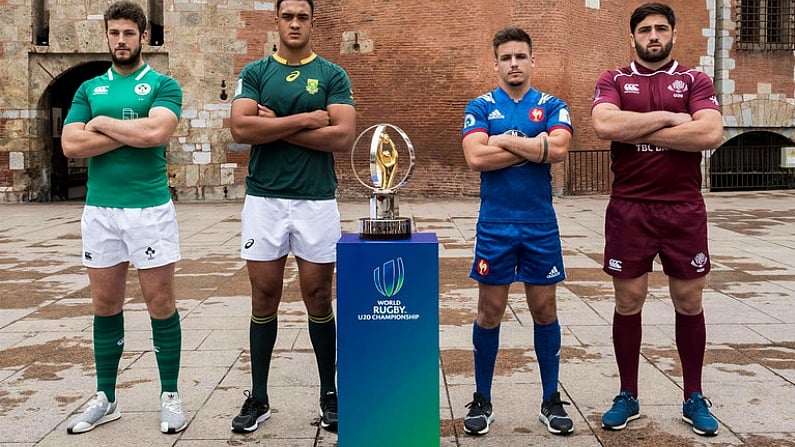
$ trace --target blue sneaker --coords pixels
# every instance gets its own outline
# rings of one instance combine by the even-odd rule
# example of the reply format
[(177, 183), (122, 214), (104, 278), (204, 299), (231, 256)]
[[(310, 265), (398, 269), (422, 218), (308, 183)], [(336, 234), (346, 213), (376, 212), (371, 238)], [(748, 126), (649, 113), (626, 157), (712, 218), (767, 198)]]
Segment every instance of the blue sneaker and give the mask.
[(628, 422), (639, 418), (640, 417), (638, 400), (628, 391), (623, 391), (614, 398), (612, 407), (602, 415), (602, 428), (609, 430), (621, 430), (625, 428)]
[(719, 426), (718, 422), (708, 409), (713, 405), (711, 401), (700, 393), (694, 392), (687, 401), (683, 402), (683, 420), (692, 426), (693, 431), (698, 434), (704, 436), (713, 436), (717, 435)]

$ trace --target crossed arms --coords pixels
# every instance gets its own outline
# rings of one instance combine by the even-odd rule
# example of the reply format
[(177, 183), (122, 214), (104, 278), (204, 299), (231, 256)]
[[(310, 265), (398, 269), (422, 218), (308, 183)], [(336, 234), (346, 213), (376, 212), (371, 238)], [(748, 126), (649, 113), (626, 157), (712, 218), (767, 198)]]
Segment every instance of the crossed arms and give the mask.
[[(551, 163), (557, 163), (564, 160), (568, 151), (572, 136), (568, 130), (560, 128), (553, 130), (549, 135), (545, 132), (531, 138), (501, 134), (489, 136), (484, 132), (474, 132), (466, 136), (462, 142), (465, 159), (470, 169), (477, 172), (498, 170), (525, 161)], [(544, 159), (544, 139), (546, 139), (547, 151), (546, 159)]]
[(87, 123), (74, 122), (64, 126), (62, 133), (62, 146), (64, 155), (70, 158), (87, 158), (109, 152), (123, 146), (129, 146), (139, 148), (150, 148), (165, 145), (174, 131), (178, 123), (178, 118), (172, 111), (165, 107), (154, 107), (149, 112), (149, 116), (130, 120), (124, 120), (103, 116), (94, 117)]
[(592, 111), (592, 124), (598, 138), (632, 144), (644, 143), (675, 150), (691, 152), (698, 152), (718, 147), (721, 143), (723, 126), (720, 112), (713, 109), (701, 109), (693, 114), (658, 111), (641, 113), (621, 110), (618, 106), (608, 103), (602, 103), (595, 106)]
[(232, 103), (230, 132), (237, 143), (248, 144), (263, 144), (282, 139), (293, 144), (315, 150), (327, 152), (338, 152), (349, 151), (354, 141), (356, 122), (355, 108), (347, 104), (329, 104), (326, 110), (317, 110), (278, 117), (273, 110), (248, 98), (239, 98)]

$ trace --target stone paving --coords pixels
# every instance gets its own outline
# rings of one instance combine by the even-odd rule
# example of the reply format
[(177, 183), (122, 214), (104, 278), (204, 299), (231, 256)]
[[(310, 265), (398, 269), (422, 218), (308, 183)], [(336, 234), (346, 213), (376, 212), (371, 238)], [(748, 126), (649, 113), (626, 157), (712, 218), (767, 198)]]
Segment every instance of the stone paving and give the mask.
[[(461, 422), (473, 390), (471, 323), (475, 315), (477, 285), (468, 277), (479, 202), (471, 199), (456, 200), (402, 199), (401, 213), (414, 219), (415, 232), (436, 232), (440, 243), (440, 446), (795, 446), (795, 314), (791, 300), (795, 292), (795, 196), (791, 191), (707, 194), (713, 267), (705, 293), (708, 340), (704, 374), (705, 394), (714, 401), (713, 411), (722, 424), (718, 437), (698, 438), (681, 419), (681, 371), (674, 342), (673, 311), (659, 265), (650, 278), (650, 295), (644, 310), (644, 335), (640, 372), (641, 418), (620, 433), (601, 430), (599, 418), (617, 392), (618, 380), (611, 344), (612, 293), (609, 278), (601, 271), (602, 225), (606, 196), (556, 197), (568, 279), (558, 289), (563, 342), (560, 388), (575, 422), (575, 434), (564, 438), (552, 436), (537, 420), (541, 387), (532, 347), (532, 321), (519, 285), (511, 288), (510, 305), (503, 322), (493, 395), (496, 419), (488, 436), (476, 438), (463, 435)], [(80, 263), (80, 203), (0, 205), (0, 446), (181, 446), (265, 445), (276, 446), (337, 446), (337, 436), (318, 428), (317, 404), (318, 384), (294, 262), (289, 262), (269, 391), (274, 416), (251, 435), (235, 435), (228, 430), (250, 384), (248, 347), (249, 287), (244, 263), (238, 258), (240, 203), (178, 204), (183, 260), (177, 264), (177, 295), (184, 333), (180, 389), (191, 424), (178, 435), (162, 435), (158, 429), (158, 383), (148, 318), (134, 271), (130, 273), (125, 311), (126, 340), (117, 393), (123, 418), (82, 435), (66, 435), (66, 421), (92, 397), (95, 383), (91, 345), (92, 321), (87, 277)], [(344, 231), (356, 231), (356, 220), (368, 213), (366, 202), (341, 202)], [(410, 414), (395, 422), (411, 429)]]

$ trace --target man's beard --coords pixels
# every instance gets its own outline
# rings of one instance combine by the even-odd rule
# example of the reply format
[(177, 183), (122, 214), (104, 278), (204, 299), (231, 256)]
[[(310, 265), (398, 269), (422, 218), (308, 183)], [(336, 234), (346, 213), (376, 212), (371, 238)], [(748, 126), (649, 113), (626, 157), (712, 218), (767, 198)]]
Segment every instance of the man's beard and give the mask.
[(141, 59), (141, 48), (140, 46), (136, 49), (128, 48), (129, 53), (129, 57), (122, 59), (117, 57), (115, 51), (111, 51), (112, 62), (113, 60), (114, 65), (121, 67), (133, 67), (139, 64)]
[(655, 53), (649, 51), (645, 49), (641, 46), (636, 43), (635, 47), (638, 58), (642, 61), (653, 63), (661, 61), (669, 57), (670, 53), (672, 49), (673, 42), (671, 41), (664, 45), (659, 52)]

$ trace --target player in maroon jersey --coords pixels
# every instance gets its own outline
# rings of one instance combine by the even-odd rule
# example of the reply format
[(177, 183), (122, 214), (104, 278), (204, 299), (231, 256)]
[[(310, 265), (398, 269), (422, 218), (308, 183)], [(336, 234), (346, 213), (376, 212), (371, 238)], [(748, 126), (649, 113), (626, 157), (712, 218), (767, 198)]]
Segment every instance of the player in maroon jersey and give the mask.
[(674, 12), (669, 6), (659, 3), (646, 3), (635, 10), (630, 18), (631, 44), (638, 58), (627, 67), (603, 73), (597, 82), (592, 109), (593, 128), (599, 137), (610, 141), (614, 182), (605, 218), (604, 271), (612, 276), (616, 300), (613, 322), (613, 342), (621, 381), (620, 392), (614, 399), (612, 407), (602, 417), (602, 427), (618, 431), (639, 417), (638, 390), (638, 367), (642, 332), (641, 314), (648, 290), (648, 275), (658, 254), (668, 279), (669, 291), (675, 310), (675, 337), (683, 371), (684, 389), (683, 418), (700, 435), (717, 435), (718, 423), (710, 411), (711, 402), (702, 395), (701, 379), (706, 340), (702, 295), (710, 265), (707, 237), (707, 212), (701, 192), (701, 152), (719, 146), (722, 138), (722, 118), (713, 83), (705, 73), (681, 65), (670, 55), (677, 38)]

